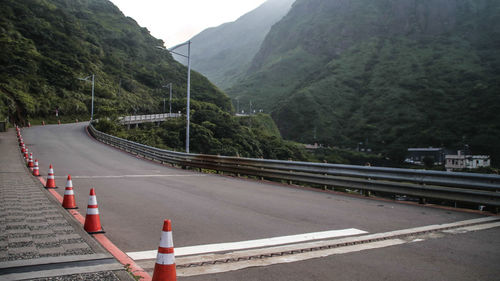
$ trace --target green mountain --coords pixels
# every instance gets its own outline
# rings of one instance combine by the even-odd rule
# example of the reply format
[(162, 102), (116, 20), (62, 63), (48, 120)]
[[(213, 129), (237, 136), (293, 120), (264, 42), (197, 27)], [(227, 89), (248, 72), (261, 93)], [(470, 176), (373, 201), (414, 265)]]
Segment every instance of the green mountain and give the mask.
[(248, 68), (252, 59), (259, 49), (261, 44), (272, 25), (281, 19), (288, 11), (295, 0), (268, 0), (260, 6), (237, 19), (236, 21), (223, 24), (217, 27), (207, 29), (192, 38), (192, 68), (207, 76), (213, 82), (222, 89), (225, 89), (232, 85), (238, 77), (242, 75)]
[[(13, 120), (19, 121), (32, 118), (43, 118), (54, 115), (56, 108), (62, 116), (90, 116), (91, 92), (90, 84), (77, 79), (95, 73), (95, 117), (134, 112), (141, 113), (158, 113), (163, 107), (162, 100), (167, 90), (161, 87), (162, 83), (173, 82), (174, 98), (185, 99), (187, 68), (174, 60), (168, 52), (159, 50), (156, 46), (163, 45), (162, 41), (152, 37), (147, 29), (139, 26), (133, 19), (124, 16), (120, 10), (107, 0), (2, 0), (0, 14), (0, 119), (8, 116)], [(228, 97), (201, 75), (193, 71), (191, 82), (192, 99), (216, 104), (221, 110), (230, 111), (231, 107)], [(184, 111), (184, 107), (174, 109)]]
[(297, 0), (287, 15), (271, 28), (244, 78), (227, 91), (229, 95), (244, 104), (252, 103), (254, 109), (261, 109), (272, 114), (284, 138), (306, 143), (316, 142), (338, 147), (355, 148), (361, 144), (378, 152), (386, 153), (394, 159), (403, 157), (406, 147), (445, 146), (451, 148), (459, 148), (468, 143), (473, 152), (493, 155), (493, 161), (500, 159), (500, 70), (500, 0)]

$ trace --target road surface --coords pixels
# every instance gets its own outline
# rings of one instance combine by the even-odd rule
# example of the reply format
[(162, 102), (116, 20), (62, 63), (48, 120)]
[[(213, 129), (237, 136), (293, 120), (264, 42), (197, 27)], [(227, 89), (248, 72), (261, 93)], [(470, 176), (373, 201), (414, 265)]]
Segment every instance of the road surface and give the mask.
[[(163, 220), (172, 219), (174, 244), (180, 252), (187, 251), (189, 246), (207, 245), (215, 250), (230, 242), (248, 244), (257, 243), (253, 247), (265, 248), (274, 245), (261, 245), (253, 240), (276, 237), (275, 242), (300, 234), (331, 235), (332, 231), (349, 230), (347, 236), (374, 234), (418, 227), (456, 222), (485, 217), (479, 213), (464, 212), (328, 193), (271, 183), (189, 171), (157, 164), (117, 150), (90, 138), (85, 130), (86, 123), (40, 126), (23, 129), (22, 133), (27, 146), (39, 161), (41, 175), (46, 175), (49, 163), (54, 166), (59, 193), (63, 195), (66, 175), (71, 173), (79, 210), (84, 216), (90, 188), (95, 187), (102, 224), (108, 237), (124, 252), (143, 252), (157, 249)], [(418, 280), (500, 280), (500, 227), (493, 226), (482, 230), (432, 233), (393, 241), (364, 248), (357, 248), (319, 258), (307, 258), (293, 262), (278, 262), (273, 265), (260, 266), (252, 263), (238, 270), (229, 266), (224, 269), (214, 269), (217, 273), (198, 275), (203, 272), (186, 273), (180, 280)], [(154, 259), (137, 258), (138, 263), (150, 270), (154, 265)], [(311, 242), (305, 238), (293, 243), (298, 244)], [(337, 238), (334, 233), (329, 239)], [(177, 269), (181, 276), (183, 270)]]

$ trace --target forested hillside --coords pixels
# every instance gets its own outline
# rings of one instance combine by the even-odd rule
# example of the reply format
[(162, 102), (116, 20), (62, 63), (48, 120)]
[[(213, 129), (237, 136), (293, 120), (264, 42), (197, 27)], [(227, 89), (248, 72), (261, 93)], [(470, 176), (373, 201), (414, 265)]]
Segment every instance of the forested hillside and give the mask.
[[(0, 14), (0, 118), (9, 116), (13, 120), (22, 121), (28, 119), (52, 116), (57, 108), (61, 116), (83, 116), (90, 117), (91, 84), (77, 79), (95, 73), (95, 113), (97, 117), (115, 114), (161, 112), (163, 99), (167, 90), (161, 87), (162, 83), (173, 82), (174, 98), (185, 98), (187, 68), (175, 61), (168, 52), (160, 50), (155, 46), (163, 45), (162, 41), (152, 37), (147, 29), (141, 27), (132, 19), (124, 16), (120, 10), (107, 0), (2, 0)], [(204, 77), (193, 71), (191, 83), (192, 98), (198, 100), (215, 104), (224, 111), (231, 110), (230, 100)], [(186, 108), (174, 108), (183, 112)]]
[(451, 148), (460, 148), (467, 143), (474, 153), (491, 154), (494, 161), (500, 159), (500, 71), (500, 2), (493, 0), (398, 0), (297, 0), (287, 15), (271, 29), (252, 63), (251, 69), (243, 80), (228, 91), (232, 98), (238, 97), (241, 103), (252, 101), (253, 106), (271, 113), (284, 138), (307, 143), (317, 142), (329, 145), (354, 148), (361, 143), (377, 152), (387, 153), (394, 158), (403, 157), (406, 147), (445, 146)]
[(232, 85), (248, 69), (253, 58), (258, 51), (261, 44), (272, 25), (281, 19), (288, 11), (295, 0), (268, 0), (257, 8), (240, 17), (236, 21), (223, 24), (219, 26), (206, 29), (191, 39), (193, 45), (192, 54), (193, 58), (192, 63), (192, 68), (205, 75), (221, 89), (225, 89)]

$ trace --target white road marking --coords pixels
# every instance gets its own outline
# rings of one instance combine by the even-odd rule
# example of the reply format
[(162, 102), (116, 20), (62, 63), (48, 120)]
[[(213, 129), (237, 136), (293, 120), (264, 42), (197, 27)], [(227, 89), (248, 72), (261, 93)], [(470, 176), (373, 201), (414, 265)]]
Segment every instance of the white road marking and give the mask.
[(207, 266), (191, 268), (180, 268), (176, 270), (178, 276), (193, 276), (205, 274), (225, 272), (237, 270), (250, 267), (274, 265), (272, 264), (288, 263), (316, 258), (325, 257), (336, 254), (342, 254), (386, 247), (403, 244), (407, 242), (398, 238), (370, 243), (343, 247), (297, 254), (262, 259), (250, 260), (240, 262)]
[[(267, 258), (247, 260), (237, 262), (225, 263), (195, 267), (181, 268), (177, 269), (177, 276), (191, 276), (232, 271), (250, 267), (266, 266), (275, 264), (296, 262), (309, 259), (326, 257), (331, 255), (348, 253), (381, 248), (409, 243), (416, 243), (442, 237), (431, 233), (412, 240), (405, 240), (396, 238), (366, 243), (355, 245), (288, 255)], [(409, 230), (416, 231), (426, 229), (437, 229), (441, 233), (460, 234), (468, 232), (500, 227), (500, 223), (497, 217), (490, 217), (463, 221), (447, 224), (419, 227), (411, 229), (382, 233), (370, 234), (355, 237), (341, 238), (336, 240), (337, 242), (364, 239), (371, 239), (388, 235), (401, 234)], [(278, 247), (244, 251), (225, 254), (212, 254), (206, 255), (185, 257), (178, 260), (179, 264), (184, 264), (228, 258), (235, 258), (269, 253), (293, 250), (293, 247), (300, 246), (304, 248), (320, 246), (330, 241), (319, 241), (298, 245), (282, 246)], [(446, 230), (447, 226), (455, 226), (459, 228)], [(470, 223), (480, 223), (476, 225), (466, 226)]]
[(491, 223), (477, 225), (469, 226), (456, 229), (452, 229), (443, 231), (443, 232), (448, 233), (455, 234), (459, 234), (474, 231), (483, 230), (496, 227), (500, 227), (500, 222), (495, 222)]
[[(176, 257), (224, 251), (230, 251), (263, 247), (288, 244), (315, 240), (362, 234), (366, 234), (368, 232), (358, 229), (351, 228), (349, 229), (327, 231), (295, 235), (276, 237), (261, 239), (236, 242), (201, 245), (175, 248), (174, 252)], [(155, 249), (150, 251), (132, 252), (127, 253), (128, 256), (135, 260), (154, 259), (158, 253)]]
[[(198, 177), (205, 176), (207, 175), (199, 174), (162, 174), (164, 175), (158, 174), (153, 174), (149, 175), (117, 175), (97, 176), (72, 176), (72, 179), (89, 179), (110, 178), (131, 178), (150, 177), (194, 177), (192, 176)], [(56, 178), (67, 178), (64, 176), (56, 176)]]

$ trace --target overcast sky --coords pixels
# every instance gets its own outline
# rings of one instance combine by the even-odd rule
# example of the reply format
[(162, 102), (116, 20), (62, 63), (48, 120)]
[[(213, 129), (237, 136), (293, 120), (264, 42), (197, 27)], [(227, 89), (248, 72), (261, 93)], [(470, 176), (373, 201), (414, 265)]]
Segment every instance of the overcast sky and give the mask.
[(154, 37), (162, 39), (168, 47), (184, 42), (208, 27), (214, 27), (226, 22), (230, 22), (235, 20), (244, 14), (254, 9), (267, 0), (175, 0), (111, 0), (125, 15), (131, 17), (137, 21), (139, 25), (148, 29)]

